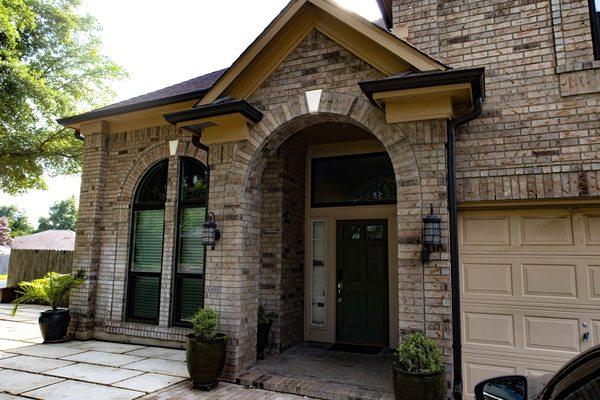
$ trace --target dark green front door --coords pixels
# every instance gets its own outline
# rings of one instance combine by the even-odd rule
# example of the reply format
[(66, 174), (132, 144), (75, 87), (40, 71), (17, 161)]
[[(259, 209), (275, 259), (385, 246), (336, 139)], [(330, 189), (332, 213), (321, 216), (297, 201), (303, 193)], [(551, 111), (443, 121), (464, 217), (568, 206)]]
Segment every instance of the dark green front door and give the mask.
[(337, 304), (336, 323), (337, 341), (345, 343), (388, 346), (388, 253), (387, 220), (348, 220), (337, 222), (337, 274), (336, 298)]

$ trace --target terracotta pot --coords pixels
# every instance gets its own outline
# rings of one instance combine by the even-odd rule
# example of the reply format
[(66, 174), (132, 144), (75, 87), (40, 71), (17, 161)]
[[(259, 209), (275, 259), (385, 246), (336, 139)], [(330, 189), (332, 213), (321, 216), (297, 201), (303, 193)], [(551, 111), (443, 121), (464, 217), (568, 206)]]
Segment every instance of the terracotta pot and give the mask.
[(194, 388), (208, 391), (214, 389), (218, 384), (218, 380), (225, 366), (227, 337), (221, 334), (216, 338), (210, 341), (201, 341), (195, 335), (191, 334), (188, 337), (186, 356), (187, 368)]
[(434, 373), (412, 373), (404, 371), (397, 362), (393, 364), (393, 376), (394, 394), (396, 400), (441, 400), (445, 399), (445, 379), (444, 372)]
[(271, 321), (265, 324), (259, 324), (257, 327), (257, 359), (264, 359), (264, 352), (268, 344), (269, 336), (273, 321)]
[(38, 321), (42, 336), (45, 342), (43, 343), (68, 341), (67, 332), (70, 321), (70, 313), (69, 309), (58, 309), (56, 310), (48, 310), (41, 312)]

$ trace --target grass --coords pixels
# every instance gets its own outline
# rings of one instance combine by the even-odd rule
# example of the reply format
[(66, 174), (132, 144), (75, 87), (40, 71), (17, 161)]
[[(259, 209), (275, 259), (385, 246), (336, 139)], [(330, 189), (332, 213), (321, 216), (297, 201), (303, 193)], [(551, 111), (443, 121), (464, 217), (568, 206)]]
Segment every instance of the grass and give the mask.
[(2, 274), (4, 275), (0, 275), (0, 281), (3, 280), (7, 280), (7, 274)]

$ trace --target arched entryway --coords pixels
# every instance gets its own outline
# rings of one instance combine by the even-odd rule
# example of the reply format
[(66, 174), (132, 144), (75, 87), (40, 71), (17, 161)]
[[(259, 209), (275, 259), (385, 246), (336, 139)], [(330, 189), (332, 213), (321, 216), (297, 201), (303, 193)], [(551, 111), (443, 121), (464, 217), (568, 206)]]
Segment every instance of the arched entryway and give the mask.
[[(256, 310), (260, 300), (261, 258), (261, 187), (270, 158), (295, 134), (311, 127), (327, 125), (349, 126), (371, 137), (379, 146), (380, 151), (388, 156), (394, 172), (397, 200), (391, 213), (395, 220), (387, 225), (388, 234), (396, 234), (394, 253), (388, 260), (388, 271), (398, 278), (404, 275), (414, 274), (417, 268), (422, 214), (427, 211), (422, 207), (421, 180), (416, 160), (409, 139), (414, 132), (413, 125), (387, 125), (383, 113), (364, 100), (355, 96), (323, 92), (317, 112), (309, 112), (305, 96), (301, 96), (268, 111), (260, 123), (252, 128), (249, 140), (210, 147), (209, 163), (211, 167), (210, 207), (221, 220), (223, 238), (217, 250), (208, 253), (206, 304), (222, 311), (222, 327), (230, 336), (226, 373), (233, 379), (256, 361)], [(415, 299), (413, 294), (409, 304), (396, 300), (387, 306), (394, 310), (388, 317), (389, 326), (396, 326), (396, 332), (386, 338), (392, 346), (401, 334), (407, 330), (423, 328), (423, 299)], [(399, 282), (389, 289), (389, 294), (401, 300), (403, 291), (413, 291), (417, 288), (404, 286)], [(306, 321), (306, 300), (305, 289), (303, 317)], [(290, 342), (300, 339), (299, 335)], [(307, 221), (305, 213), (304, 227)]]

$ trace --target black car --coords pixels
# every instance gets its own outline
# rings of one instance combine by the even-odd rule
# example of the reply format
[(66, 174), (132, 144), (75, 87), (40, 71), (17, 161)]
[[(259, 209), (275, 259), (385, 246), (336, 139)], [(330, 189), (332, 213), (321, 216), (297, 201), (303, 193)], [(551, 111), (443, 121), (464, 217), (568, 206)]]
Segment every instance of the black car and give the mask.
[(476, 400), (594, 400), (600, 400), (600, 345), (599, 345), (575, 357), (553, 376), (549, 380), (539, 392), (531, 380), (523, 376), (506, 376), (489, 379), (476, 385), (475, 390)]

